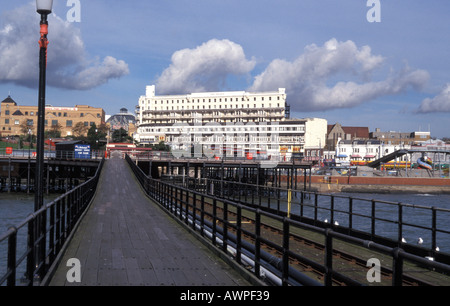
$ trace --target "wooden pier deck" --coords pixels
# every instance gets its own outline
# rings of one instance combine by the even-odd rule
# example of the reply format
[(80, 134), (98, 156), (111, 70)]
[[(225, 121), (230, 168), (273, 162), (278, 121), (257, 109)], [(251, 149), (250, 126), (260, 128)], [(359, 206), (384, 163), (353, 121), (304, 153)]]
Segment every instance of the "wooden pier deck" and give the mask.
[[(81, 222), (65, 252), (54, 269), (48, 283), (51, 286), (198, 286), (247, 286), (252, 284), (242, 271), (236, 270), (165, 212), (160, 206), (149, 199), (144, 193), (125, 160), (113, 158), (105, 162), (96, 196)], [(70, 258), (77, 258), (81, 264), (81, 282), (68, 282), (66, 275), (72, 267), (66, 265)]]

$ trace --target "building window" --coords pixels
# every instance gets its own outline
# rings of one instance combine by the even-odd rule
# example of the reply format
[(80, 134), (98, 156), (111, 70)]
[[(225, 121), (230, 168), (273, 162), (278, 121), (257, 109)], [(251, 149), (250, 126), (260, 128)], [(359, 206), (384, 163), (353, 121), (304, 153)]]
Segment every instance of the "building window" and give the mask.
[(58, 124), (58, 120), (52, 120), (52, 126), (57, 126)]
[(72, 127), (73, 125), (73, 124), (72, 120), (67, 120), (66, 123), (66, 127)]
[(10, 115), (10, 111), (9, 110), (5, 110), (5, 115)]

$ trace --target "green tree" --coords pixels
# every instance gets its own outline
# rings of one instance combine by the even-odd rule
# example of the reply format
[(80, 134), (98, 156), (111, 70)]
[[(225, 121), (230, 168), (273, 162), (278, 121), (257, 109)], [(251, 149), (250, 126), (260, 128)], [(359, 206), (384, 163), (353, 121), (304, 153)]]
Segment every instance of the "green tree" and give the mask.
[(121, 128), (117, 130), (115, 130), (113, 131), (112, 136), (112, 141), (115, 143), (133, 143), (133, 141), (132, 137), (129, 136), (127, 131), (125, 129)]
[(104, 140), (106, 137), (106, 133), (103, 128), (97, 127), (95, 123), (89, 128), (87, 135), (87, 141), (91, 146), (91, 148), (96, 150), (100, 149), (103, 145), (101, 140)]

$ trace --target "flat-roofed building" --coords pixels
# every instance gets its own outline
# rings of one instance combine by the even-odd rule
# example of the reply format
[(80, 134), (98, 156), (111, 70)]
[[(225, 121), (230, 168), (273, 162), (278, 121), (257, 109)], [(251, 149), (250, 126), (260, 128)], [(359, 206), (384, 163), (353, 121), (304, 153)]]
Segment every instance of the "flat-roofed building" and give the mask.
[(283, 160), (289, 160), (293, 153), (306, 154), (315, 156), (320, 154), (320, 146), (324, 146), (327, 129), (327, 123), (325, 119), (314, 118), (300, 119), (290, 119), (290, 107), (286, 102), (286, 94), (284, 88), (269, 92), (248, 92), (242, 91), (194, 93), (183, 95), (156, 95), (155, 86), (146, 86), (146, 95), (139, 98), (139, 104), (136, 108), (137, 130), (135, 140), (142, 144), (154, 144), (162, 141), (171, 146), (174, 152), (185, 152), (189, 155), (193, 152), (201, 153), (213, 156), (242, 157), (247, 156), (251, 152), (256, 152), (259, 157), (273, 158), (278, 157)]
[[(89, 128), (94, 124), (98, 126), (105, 123), (105, 111), (101, 108), (97, 108), (86, 105), (77, 105), (74, 107), (55, 107), (48, 104), (45, 108), (45, 130), (55, 129), (61, 132), (61, 137), (74, 136), (74, 129), (78, 124), (83, 126), (82, 133), (86, 134)], [(38, 106), (29, 106), (19, 105), (9, 96), (0, 103), (0, 135), (3, 137), (26, 134), (26, 130), (30, 129), (35, 134), (37, 130), (38, 110)]]

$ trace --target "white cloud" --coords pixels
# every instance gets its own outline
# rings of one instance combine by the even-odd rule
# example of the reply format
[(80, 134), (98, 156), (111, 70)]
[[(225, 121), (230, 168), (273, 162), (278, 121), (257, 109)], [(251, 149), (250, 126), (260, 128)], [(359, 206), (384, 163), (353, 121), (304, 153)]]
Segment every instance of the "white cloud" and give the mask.
[[(129, 73), (128, 65), (124, 62), (108, 56), (100, 63), (92, 64), (87, 55), (80, 31), (71, 24), (53, 14), (49, 18), (49, 40), (47, 74), (47, 85), (61, 88), (85, 90), (99, 86), (114, 78), (119, 78)], [(35, 11), (35, 3), (31, 3), (9, 12), (4, 12), (0, 26), (0, 83), (10, 82), (35, 89), (38, 85), (39, 23), (39, 16)]]
[[(305, 52), (292, 62), (279, 59), (272, 61), (263, 73), (256, 77), (250, 90), (255, 91), (273, 90), (280, 87), (286, 88), (289, 102), (295, 111), (313, 111), (353, 107), (365, 102), (387, 95), (392, 95), (400, 93), (411, 87), (419, 89), (429, 80), (429, 74), (424, 70), (411, 70), (408, 66), (397, 72), (393, 72), (383, 81), (367, 81), (375, 71), (384, 65), (384, 57), (372, 54), (369, 46), (357, 47), (353, 41), (339, 42), (335, 39), (331, 39), (322, 46), (310, 45), (305, 48)], [(327, 85), (338, 79), (348, 79), (352, 80), (335, 82), (333, 86)]]
[(156, 83), (159, 92), (166, 94), (171, 94), (220, 90), (224, 85), (228, 76), (233, 75), (244, 75), (250, 72), (255, 67), (255, 61), (246, 59), (243, 49), (240, 45), (228, 40), (221, 40), (213, 39), (193, 49), (185, 49), (177, 51), (172, 55), (172, 64), (161, 74)]
[(432, 98), (427, 98), (423, 100), (417, 111), (419, 113), (445, 112), (450, 112), (450, 84), (449, 82), (442, 90), (438, 95)]

